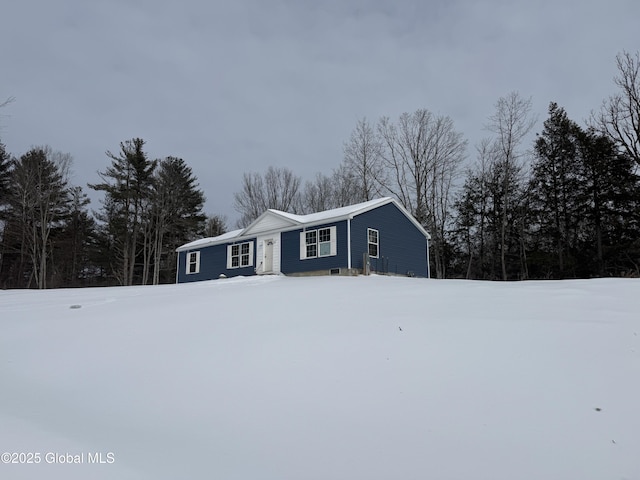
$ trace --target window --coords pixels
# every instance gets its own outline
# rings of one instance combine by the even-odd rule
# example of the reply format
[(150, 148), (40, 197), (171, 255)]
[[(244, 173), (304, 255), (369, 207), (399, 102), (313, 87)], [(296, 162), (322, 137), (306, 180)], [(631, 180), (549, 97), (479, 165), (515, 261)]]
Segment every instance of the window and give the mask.
[(239, 244), (229, 245), (227, 253), (227, 268), (239, 268), (251, 266), (253, 265), (253, 242), (247, 242)]
[(368, 228), (367, 232), (368, 238), (368, 249), (369, 257), (378, 258), (379, 254), (379, 234), (378, 230)]
[(238, 245), (233, 245), (232, 247), (231, 260), (231, 266), (235, 268), (240, 266), (239, 265), (239, 259), (240, 261), (239, 250), (240, 246)]
[(317, 257), (317, 231), (306, 232), (306, 258), (312, 258)]
[(328, 228), (318, 230), (318, 242), (319, 256), (327, 256), (331, 255), (331, 230)]
[(186, 270), (186, 274), (194, 274), (199, 273), (200, 261), (200, 254), (199, 250), (194, 252), (188, 252), (187, 255)]
[(300, 259), (307, 259), (331, 256), (336, 256), (336, 226), (324, 228), (316, 230), (307, 230), (300, 233)]

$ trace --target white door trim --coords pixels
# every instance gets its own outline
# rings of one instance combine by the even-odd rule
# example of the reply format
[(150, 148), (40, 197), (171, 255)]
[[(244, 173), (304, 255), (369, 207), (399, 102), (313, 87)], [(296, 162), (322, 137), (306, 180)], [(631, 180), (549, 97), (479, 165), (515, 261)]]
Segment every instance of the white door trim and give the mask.
[[(258, 235), (256, 244), (258, 250), (256, 258), (257, 262), (256, 271), (257, 274), (276, 274), (280, 273), (280, 262), (281, 254), (280, 249), (281, 241), (281, 237), (280, 233), (260, 236)], [(267, 243), (272, 241), (271, 248), (271, 267), (269, 270), (269, 266), (267, 256), (269, 252), (267, 248)]]

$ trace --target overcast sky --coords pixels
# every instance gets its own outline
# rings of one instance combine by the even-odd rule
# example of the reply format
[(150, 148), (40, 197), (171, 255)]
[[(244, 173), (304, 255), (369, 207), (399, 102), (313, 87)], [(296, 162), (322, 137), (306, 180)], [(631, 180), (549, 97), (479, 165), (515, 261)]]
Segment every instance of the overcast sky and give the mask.
[(306, 180), (318, 172), (329, 174), (342, 160), (342, 148), (359, 118), (374, 122), (384, 115), (396, 120), (401, 113), (423, 108), (451, 117), (469, 142), (468, 157), (475, 158), (474, 145), (490, 133), (483, 128), (498, 99), (513, 90), (532, 99), (540, 131), (550, 100), (566, 108), (569, 117), (581, 124), (614, 91), (615, 55), (623, 50), (634, 52), (640, 49), (640, 0), (431, 0), (427, 1), (303, 0), (166, 1), (162, 0), (8, 0), (0, 10), (0, 101), (15, 96), (15, 101), (0, 111), (0, 138), (10, 152), (18, 157), (34, 145), (46, 145), (74, 156), (74, 184), (84, 187), (109, 165), (105, 150), (118, 151), (120, 142), (136, 137), (144, 138), (149, 157), (181, 156), (193, 169), (207, 198), (206, 212), (224, 214), (234, 227), (233, 192), (240, 190), (243, 171), (263, 171), (270, 165), (290, 168)]

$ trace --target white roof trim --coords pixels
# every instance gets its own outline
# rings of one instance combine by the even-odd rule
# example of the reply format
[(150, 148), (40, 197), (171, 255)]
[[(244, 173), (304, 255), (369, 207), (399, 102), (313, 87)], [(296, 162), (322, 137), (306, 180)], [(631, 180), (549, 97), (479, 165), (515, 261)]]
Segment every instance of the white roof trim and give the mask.
[[(427, 239), (431, 239), (430, 235), (400, 203), (391, 197), (386, 197), (348, 206), (305, 215), (292, 214), (273, 209), (267, 210), (246, 228), (232, 231), (216, 237), (204, 238), (188, 243), (177, 248), (177, 252), (201, 248), (218, 244), (236, 242), (256, 237), (259, 234), (292, 230), (302, 228), (349, 219), (384, 205), (392, 203), (406, 216)], [(259, 227), (269, 218), (283, 221), (281, 225), (262, 230)]]
[(317, 224), (341, 219), (350, 218), (360, 213), (362, 213), (394, 201), (390, 196), (378, 199), (369, 201), (353, 205), (305, 215), (298, 215), (276, 210), (269, 210), (287, 218), (300, 225)]
[(299, 222), (292, 219), (286, 214), (277, 210), (269, 209), (262, 214), (248, 226), (243, 230), (242, 234), (243, 236), (266, 232), (275, 230), (286, 229), (287, 227), (298, 226)]
[(209, 237), (196, 240), (188, 243), (181, 246), (176, 249), (177, 252), (196, 249), (220, 243), (224, 243), (229, 241), (237, 237), (242, 233), (243, 229), (239, 229), (214, 237)]

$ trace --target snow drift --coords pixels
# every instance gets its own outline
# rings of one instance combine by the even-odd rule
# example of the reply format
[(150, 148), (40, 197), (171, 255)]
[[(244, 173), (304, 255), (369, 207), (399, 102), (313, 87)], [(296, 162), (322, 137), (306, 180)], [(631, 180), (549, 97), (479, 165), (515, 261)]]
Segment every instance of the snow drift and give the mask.
[(165, 479), (188, 478), (243, 479), (494, 479), (640, 479), (640, 281), (615, 279), (582, 281), (499, 283), (374, 277), (324, 278), (257, 277), (228, 279), (187, 285), (0, 292), (0, 432), (0, 477), (10, 479)]

